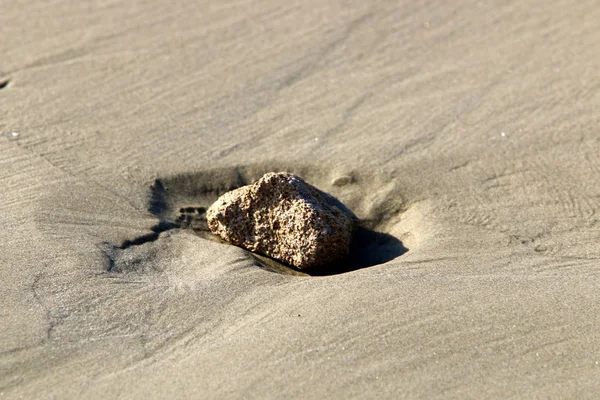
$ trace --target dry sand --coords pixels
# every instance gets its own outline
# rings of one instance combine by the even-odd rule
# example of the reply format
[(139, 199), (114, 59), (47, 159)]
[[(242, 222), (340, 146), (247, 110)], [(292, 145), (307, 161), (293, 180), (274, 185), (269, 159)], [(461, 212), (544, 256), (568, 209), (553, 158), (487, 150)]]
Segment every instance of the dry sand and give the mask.
[[(49, 2), (7, 0), (0, 15), (0, 398), (207, 398), (305, 399), (326, 398), (593, 398), (600, 390), (600, 13), (597, 1), (397, 2), (255, 0), (186, 2), (155, 1)], [(273, 271), (241, 249), (201, 237), (189, 229), (162, 229), (154, 226), (176, 216), (179, 207), (208, 204), (216, 193), (269, 170), (288, 170), (338, 197), (377, 231), (395, 236), (409, 251), (377, 265), (331, 276), (296, 276)], [(161, 185), (165, 199), (152, 203), (152, 186)]]

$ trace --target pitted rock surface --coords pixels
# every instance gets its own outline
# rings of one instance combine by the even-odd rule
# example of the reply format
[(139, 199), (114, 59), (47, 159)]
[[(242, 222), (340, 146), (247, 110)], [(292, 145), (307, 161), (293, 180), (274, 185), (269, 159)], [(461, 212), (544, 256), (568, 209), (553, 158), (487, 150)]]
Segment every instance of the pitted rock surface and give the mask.
[(295, 175), (288, 173), (267, 173), (255, 183), (223, 194), (208, 210), (206, 215), (209, 229), (226, 241), (254, 252), (266, 255), (301, 269), (325, 265), (344, 258), (348, 253), (357, 218), (335, 198), (319, 190)]

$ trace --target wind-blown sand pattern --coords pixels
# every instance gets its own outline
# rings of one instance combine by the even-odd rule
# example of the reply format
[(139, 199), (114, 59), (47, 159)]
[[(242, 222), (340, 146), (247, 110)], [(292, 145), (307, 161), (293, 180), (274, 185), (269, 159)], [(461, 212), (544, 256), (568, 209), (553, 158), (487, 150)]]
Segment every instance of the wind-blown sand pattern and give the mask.
[[(0, 283), (0, 398), (262, 398), (593, 398), (600, 390), (600, 166), (600, 9), (595, 1), (464, 2), (236, 1), (91, 3), (62, 0), (3, 4), (0, 16)], [(220, 193), (252, 181), (267, 171), (290, 171), (339, 199), (359, 217), (366, 232), (355, 246), (356, 262), (316, 277), (297, 273), (210, 238), (203, 226), (203, 212)]]

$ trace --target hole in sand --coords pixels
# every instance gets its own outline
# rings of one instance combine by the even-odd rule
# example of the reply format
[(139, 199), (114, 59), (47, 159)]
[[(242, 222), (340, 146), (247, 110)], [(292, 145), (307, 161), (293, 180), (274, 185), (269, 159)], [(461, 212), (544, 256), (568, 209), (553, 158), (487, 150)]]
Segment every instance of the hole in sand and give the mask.
[(1, 79), (0, 77), (0, 89), (3, 89), (7, 87), (10, 82), (10, 79)]
[(223, 193), (254, 182), (265, 173), (287, 171), (300, 176), (311, 184), (337, 198), (360, 218), (359, 227), (355, 233), (348, 258), (333, 265), (322, 266), (314, 269), (300, 271), (268, 257), (248, 252), (260, 266), (269, 270), (285, 274), (322, 276), (344, 273), (388, 262), (400, 256), (408, 251), (401, 241), (389, 232), (399, 221), (400, 216), (406, 208), (401, 196), (401, 191), (396, 186), (392, 177), (362, 173), (336, 173), (335, 169), (282, 165), (264, 164), (250, 166), (226, 168), (195, 172), (157, 179), (151, 187), (149, 203), (149, 211), (161, 219), (161, 223), (153, 228), (153, 232), (124, 243), (121, 248), (156, 240), (163, 231), (174, 228), (190, 229), (203, 238), (218, 241), (222, 241), (210, 233), (207, 225), (205, 213), (208, 208)]

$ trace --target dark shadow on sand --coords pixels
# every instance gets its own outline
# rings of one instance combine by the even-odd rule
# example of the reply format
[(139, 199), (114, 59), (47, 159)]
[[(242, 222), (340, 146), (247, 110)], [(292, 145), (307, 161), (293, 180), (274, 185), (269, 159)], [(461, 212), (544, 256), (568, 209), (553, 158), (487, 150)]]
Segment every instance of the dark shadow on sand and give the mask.
[(360, 227), (355, 231), (351, 244), (349, 257), (337, 263), (308, 270), (301, 271), (313, 276), (323, 276), (334, 275), (353, 271), (364, 268), (370, 267), (388, 262), (402, 255), (408, 251), (401, 241), (395, 237), (386, 233), (378, 232), (366, 228)]
[(288, 275), (315, 276), (328, 276), (346, 273), (370, 267), (388, 262), (402, 255), (408, 251), (401, 241), (389, 234), (374, 231), (363, 227), (359, 227), (354, 234), (350, 249), (350, 254), (345, 258), (336, 263), (312, 268), (300, 270), (294, 267), (260, 254), (249, 253), (255, 260), (260, 267), (272, 271)]
[(152, 227), (151, 228), (152, 233), (145, 234), (137, 237), (131, 240), (126, 240), (118, 247), (123, 250), (128, 248), (132, 246), (136, 246), (140, 245), (157, 240), (161, 233), (179, 227), (177, 224), (172, 223), (164, 221), (160, 221), (160, 222)]

